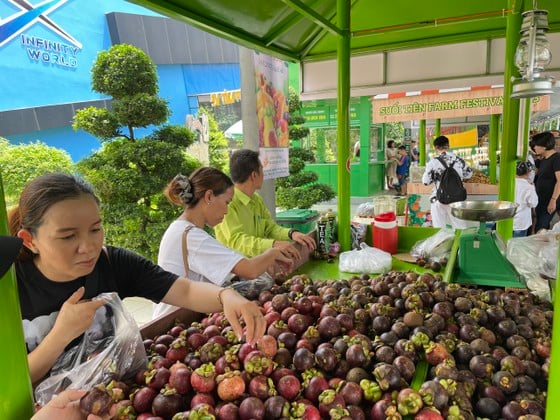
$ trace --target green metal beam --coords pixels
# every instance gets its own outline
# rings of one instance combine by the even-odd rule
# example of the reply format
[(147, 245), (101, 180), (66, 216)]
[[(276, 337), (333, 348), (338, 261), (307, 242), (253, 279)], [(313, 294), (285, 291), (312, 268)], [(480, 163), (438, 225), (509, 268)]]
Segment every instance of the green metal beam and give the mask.
[[(379, 37), (379, 43), (362, 47), (354, 47), (351, 49), (352, 55), (369, 54), (398, 50), (420, 48), (458, 43), (485, 40), (489, 38), (500, 38), (504, 37), (505, 33), (503, 29), (489, 31), (485, 31), (470, 33), (437, 37), (389, 43), (383, 43), (383, 39)], [(302, 50), (301, 57), (302, 61), (321, 61), (336, 58), (335, 51), (313, 54), (309, 52), (304, 54)]]
[(426, 164), (426, 121), (427, 120), (423, 119), (419, 121), (419, 139), (418, 143), (419, 155), (419, 165), (421, 166), (425, 166)]
[(246, 47), (250, 49), (254, 49), (284, 60), (295, 62), (300, 61), (300, 57), (297, 53), (284, 48), (271, 45), (267, 45), (259, 38), (212, 20), (207, 17), (178, 6), (167, 2), (164, 7), (149, 0), (128, 0), (131, 2), (161, 14), (166, 15), (176, 20), (184, 22), (190, 25), (222, 38)]
[[(515, 164), (517, 149), (517, 142), (519, 119), (519, 99), (511, 99), (512, 87), (512, 78), (519, 75), (514, 63), (514, 59), (516, 48), (519, 42), (520, 36), (519, 31), (521, 27), (522, 19), (521, 13), (522, 9), (522, 1), (514, 0), (509, 0), (509, 9), (513, 11), (507, 16), (506, 45), (506, 51), (504, 73), (504, 88), (503, 93), (504, 97), (503, 114), (503, 131), (501, 145), (499, 192), (498, 196), (500, 200), (510, 201), (514, 201), (515, 185)], [(497, 231), (505, 242), (512, 237), (513, 225), (513, 218), (501, 220), (497, 224)]]
[[(327, 31), (323, 29), (318, 33), (315, 36), (301, 51), (300, 53), (300, 57), (306, 57), (314, 46), (318, 44), (328, 33)], [(359, 0), (352, 0), (350, 4), (350, 10), (356, 4)], [(325, 17), (329, 20), (333, 19), (336, 15), (336, 13), (334, 13), (330, 16)]]
[(281, 36), (288, 32), (299, 22), (303, 19), (302, 15), (297, 13), (293, 13), (289, 18), (282, 21), (277, 25), (275, 30), (269, 32), (263, 43), (268, 47), (278, 40)]
[(336, 36), (342, 35), (341, 30), (336, 26), (312, 9), (305, 4), (298, 0), (281, 0), (286, 4), (304, 16), (311, 21), (315, 23), (325, 29), (329, 32)]
[(489, 144), (488, 148), (489, 164), (489, 178), (491, 183), (494, 184), (497, 182), (497, 154), (499, 139), (499, 126), (500, 114), (494, 114), (490, 116), (489, 135)]
[(350, 131), (350, 21), (350, 6), (348, 0), (337, 0), (337, 7), (338, 25), (342, 34), (338, 37), (337, 60), (338, 65), (337, 104), (337, 120), (338, 148), (337, 152), (338, 164), (337, 170), (338, 176), (338, 205), (339, 227), (339, 241), (343, 251), (349, 250), (351, 243), (350, 220), (350, 149), (349, 145)]

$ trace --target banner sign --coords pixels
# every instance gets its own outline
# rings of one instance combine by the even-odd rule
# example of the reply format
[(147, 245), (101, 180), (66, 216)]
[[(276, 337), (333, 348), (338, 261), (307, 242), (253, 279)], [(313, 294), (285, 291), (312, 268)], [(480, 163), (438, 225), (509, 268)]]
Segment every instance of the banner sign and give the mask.
[(217, 107), (223, 105), (227, 105), (242, 101), (241, 100), (241, 90), (235, 90), (220, 92), (211, 93), (210, 97), (211, 107)]
[[(377, 99), (372, 99), (373, 122), (381, 123), (433, 119), (440, 119), (482, 115), (503, 114), (503, 88), (492, 88), (481, 90), (471, 90), (412, 96), (402, 96), (393, 98)], [(545, 96), (532, 98), (531, 111), (548, 111), (550, 107), (550, 96)]]
[(263, 166), (264, 178), (266, 180), (289, 176), (289, 148), (260, 148), (259, 153), (261, 162)]
[(257, 118), (259, 126), (259, 145), (261, 148), (272, 147), (288, 147), (289, 143), (288, 116), (289, 112), (288, 101), (288, 65), (285, 61), (256, 52), (253, 53), (256, 82), (256, 104)]
[[(328, 106), (306, 107), (305, 104), (301, 111), (301, 115), (306, 119), (304, 125), (310, 128), (331, 127), (336, 127), (337, 123), (337, 109), (336, 105), (332, 106)], [(359, 125), (359, 106), (350, 106), (350, 121), (351, 125)]]

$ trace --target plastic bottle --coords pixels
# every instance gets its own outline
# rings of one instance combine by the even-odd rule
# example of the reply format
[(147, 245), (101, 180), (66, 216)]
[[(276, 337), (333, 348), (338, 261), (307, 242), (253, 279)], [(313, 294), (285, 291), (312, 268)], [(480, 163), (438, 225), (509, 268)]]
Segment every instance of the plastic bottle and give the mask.
[(333, 209), (328, 209), (326, 214), (327, 220), (327, 235), (329, 239), (329, 244), (333, 244), (336, 240), (336, 236), (335, 232), (336, 226), (336, 214), (331, 210)]
[(329, 247), (329, 241), (327, 229), (328, 223), (328, 219), (325, 213), (322, 213), (319, 218), (317, 222), (317, 250), (320, 255), (327, 254)]

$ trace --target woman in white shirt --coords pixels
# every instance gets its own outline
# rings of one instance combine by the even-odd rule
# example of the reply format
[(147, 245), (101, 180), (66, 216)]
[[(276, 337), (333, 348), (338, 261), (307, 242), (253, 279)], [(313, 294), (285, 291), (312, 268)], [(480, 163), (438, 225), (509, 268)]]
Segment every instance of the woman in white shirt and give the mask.
[[(158, 264), (166, 270), (182, 276), (187, 275), (190, 279), (222, 285), (236, 275), (245, 279), (253, 279), (264, 273), (276, 263), (284, 264), (289, 270), (293, 261), (278, 248), (272, 248), (259, 255), (249, 259), (222, 244), (204, 230), (205, 226), (213, 227), (222, 221), (234, 193), (233, 183), (227, 175), (215, 168), (203, 167), (194, 171), (189, 177), (178, 175), (166, 186), (165, 195), (171, 203), (182, 206), (185, 210), (176, 220), (172, 222), (162, 237), (158, 257)], [(171, 312), (176, 308), (170, 305), (160, 303), (155, 306), (153, 317), (155, 318)], [(183, 233), (188, 228), (186, 237), (188, 274), (186, 272), (183, 256)]]
[(528, 162), (522, 161), (517, 163), (515, 185), (515, 202), (519, 205), (516, 211), (513, 221), (513, 237), (523, 237), (527, 236), (532, 225), (532, 220), (531, 209), (536, 207), (538, 203), (538, 197), (534, 185), (528, 181), (529, 176), (532, 171), (532, 165)]

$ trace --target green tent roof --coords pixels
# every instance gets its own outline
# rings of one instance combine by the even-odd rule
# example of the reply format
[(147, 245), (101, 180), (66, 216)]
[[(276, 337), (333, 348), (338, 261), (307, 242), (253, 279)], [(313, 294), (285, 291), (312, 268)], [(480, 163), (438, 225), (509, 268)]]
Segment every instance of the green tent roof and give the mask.
[[(171, 0), (131, 0), (135, 3), (248, 47), (282, 58), (298, 61), (317, 60), (336, 57), (337, 43), (337, 0)], [(506, 22), (510, 0), (425, 0), (421, 1), (401, 0), (384, 1), (372, 0), (349, 0), (351, 4), (350, 26), (352, 54), (368, 53), (425, 46), (505, 37)], [(537, 8), (549, 10), (550, 31), (560, 32), (560, 0), (539, 0)], [(525, 10), (533, 9), (533, 2), (526, 0), (520, 9)]]

